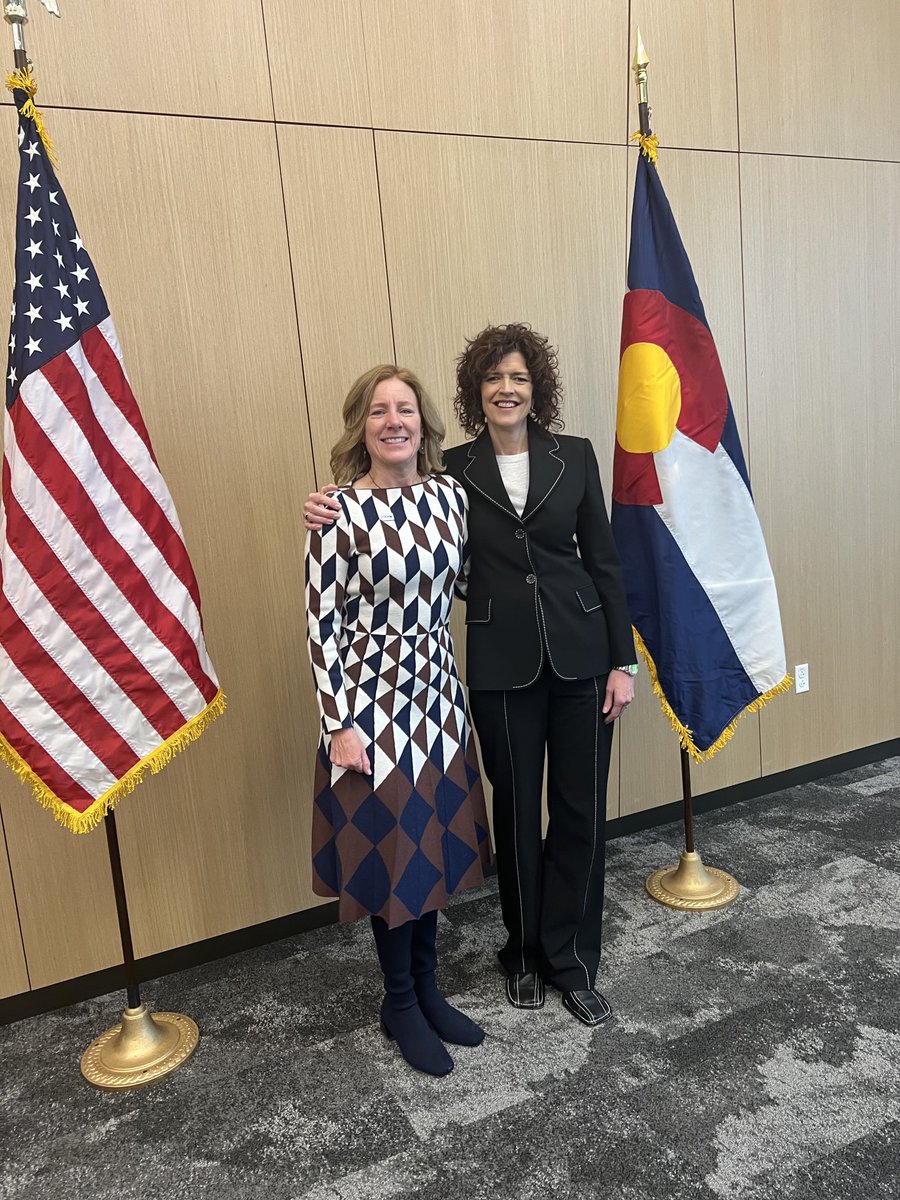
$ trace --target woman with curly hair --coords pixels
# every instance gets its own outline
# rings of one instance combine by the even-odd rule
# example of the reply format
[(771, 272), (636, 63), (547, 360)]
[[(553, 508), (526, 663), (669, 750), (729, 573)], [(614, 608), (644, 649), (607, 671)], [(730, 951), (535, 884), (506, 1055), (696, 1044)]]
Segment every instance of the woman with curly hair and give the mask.
[[(455, 406), (460, 424), (472, 440), (444, 452), (445, 471), (465, 488), (469, 504), (466, 570), (456, 587), (467, 603), (467, 685), (485, 771), (493, 786), (494, 826), (501, 908), (508, 937), (498, 956), (507, 974), (507, 999), (516, 1008), (543, 1006), (546, 981), (560, 990), (565, 1007), (584, 1024), (595, 1025), (610, 1017), (610, 1006), (594, 985), (600, 956), (604, 873), (606, 788), (614, 722), (633, 700), (636, 657), (619, 561), (610, 531), (595, 454), (588, 439), (561, 435), (561, 391), (556, 354), (549, 342), (523, 323), (488, 327), (468, 342), (458, 361)], [(304, 506), (308, 526), (335, 515), (325, 493), (316, 493)], [(549, 822), (545, 841), (541, 837), (541, 802), (546, 760)]]

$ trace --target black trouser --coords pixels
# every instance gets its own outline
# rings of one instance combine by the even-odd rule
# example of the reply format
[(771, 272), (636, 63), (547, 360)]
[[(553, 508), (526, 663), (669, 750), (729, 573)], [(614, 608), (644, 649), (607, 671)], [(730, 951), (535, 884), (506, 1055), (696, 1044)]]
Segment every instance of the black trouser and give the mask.
[[(605, 856), (606, 787), (613, 731), (602, 715), (607, 676), (572, 681), (559, 679), (548, 667), (531, 687), (509, 691), (471, 691), (469, 697), (474, 723), (479, 735), (484, 769), (493, 787), (494, 827), (501, 909), (509, 940), (498, 956), (508, 973), (536, 971), (562, 991), (593, 987), (600, 955)], [(549, 826), (543, 847), (541, 839), (541, 805), (545, 752), (547, 757)]]

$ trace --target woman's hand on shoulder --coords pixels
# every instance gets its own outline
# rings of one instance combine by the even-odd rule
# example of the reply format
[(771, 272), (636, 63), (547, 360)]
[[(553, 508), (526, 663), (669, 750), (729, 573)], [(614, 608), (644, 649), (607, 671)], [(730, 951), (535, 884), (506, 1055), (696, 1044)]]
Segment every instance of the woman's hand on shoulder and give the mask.
[(353, 728), (337, 730), (331, 735), (330, 760), (334, 765), (366, 775), (371, 775), (371, 767), (361, 739)]
[(316, 531), (326, 526), (334, 523), (341, 511), (340, 501), (326, 493), (337, 489), (337, 484), (327, 484), (321, 491), (311, 493), (305, 502), (303, 508), (303, 516), (305, 528), (311, 531)]

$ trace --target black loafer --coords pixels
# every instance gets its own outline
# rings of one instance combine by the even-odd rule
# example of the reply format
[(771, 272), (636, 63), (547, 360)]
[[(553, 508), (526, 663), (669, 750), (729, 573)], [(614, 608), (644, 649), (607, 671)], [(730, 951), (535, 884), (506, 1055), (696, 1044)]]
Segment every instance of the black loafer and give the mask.
[(562, 1002), (566, 1009), (574, 1015), (579, 1021), (588, 1026), (596, 1026), (606, 1021), (612, 1014), (611, 1007), (602, 995), (594, 989), (564, 991), (562, 997)]
[(543, 1006), (545, 999), (545, 990), (543, 980), (535, 972), (510, 974), (507, 978), (506, 985), (506, 992), (509, 1003), (514, 1007), (525, 1009), (535, 1009)]

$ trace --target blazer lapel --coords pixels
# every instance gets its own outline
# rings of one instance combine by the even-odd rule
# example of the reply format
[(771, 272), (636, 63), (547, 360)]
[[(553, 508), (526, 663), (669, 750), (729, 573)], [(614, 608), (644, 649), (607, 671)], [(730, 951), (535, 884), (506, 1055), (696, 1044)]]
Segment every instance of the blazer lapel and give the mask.
[(519, 517), (512, 505), (502, 480), (491, 440), (487, 430), (483, 430), (475, 440), (469, 444), (468, 461), (463, 473), (468, 482), (491, 502), (518, 521)]
[(565, 465), (558, 453), (559, 443), (555, 436), (529, 420), (528, 427), (529, 473), (529, 488), (522, 520), (527, 522), (541, 506), (557, 484), (565, 469)]

